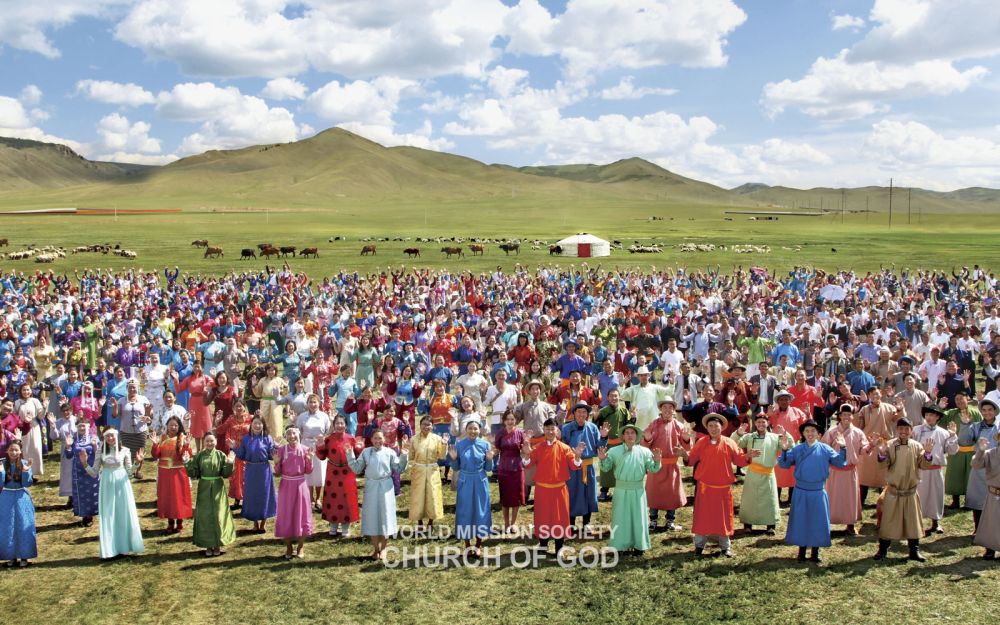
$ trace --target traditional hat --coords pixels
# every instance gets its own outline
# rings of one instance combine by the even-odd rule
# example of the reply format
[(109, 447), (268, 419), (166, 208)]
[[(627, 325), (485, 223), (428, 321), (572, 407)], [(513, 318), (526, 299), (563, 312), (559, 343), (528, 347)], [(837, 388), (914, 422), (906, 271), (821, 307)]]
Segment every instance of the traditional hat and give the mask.
[(979, 401), (979, 407), (981, 408), (983, 404), (989, 404), (993, 406), (999, 413), (1000, 411), (1000, 404), (991, 399), (985, 398)]
[(779, 399), (783, 397), (791, 398), (795, 397), (788, 391), (783, 389), (783, 390), (779, 391), (775, 396), (775, 400)]
[(934, 405), (927, 405), (922, 407), (921, 412), (922, 415), (931, 414), (931, 413), (936, 414), (940, 417), (946, 416), (945, 414), (941, 409)]
[(625, 425), (624, 425), (621, 430), (622, 434), (627, 429), (631, 429), (635, 432), (637, 436), (641, 435), (641, 433), (638, 427), (633, 423), (629, 423)]
[(721, 425), (725, 426), (727, 423), (727, 419), (723, 416), (717, 413), (707, 413), (702, 419), (702, 423), (703, 427), (707, 428), (708, 423), (712, 421), (718, 421)]
[(820, 429), (817, 422), (811, 419), (799, 425), (799, 431), (800, 435), (804, 436), (804, 432), (806, 428), (811, 427), (815, 428), (818, 433)]
[(763, 411), (759, 411), (754, 417), (753, 420), (754, 422), (759, 419), (762, 419), (769, 420), (769, 417), (767, 413)]
[(666, 403), (672, 404), (676, 409), (677, 403), (672, 396), (667, 395), (662, 399), (658, 401), (657, 406), (659, 407)]
[(576, 410), (581, 409), (587, 410), (589, 412), (591, 408), (589, 404), (582, 401), (575, 404), (571, 412), (575, 413)]
[(642, 366), (641, 366), (636, 370), (635, 375), (650, 375), (650, 372), (648, 368), (644, 365)]
[(537, 385), (542, 390), (544, 390), (544, 383), (539, 379), (535, 378), (528, 381), (525, 386), (525, 390), (529, 390), (533, 385)]
[(912, 423), (905, 417), (901, 418), (896, 421), (896, 427), (901, 427), (899, 426), (908, 427), (912, 427)]
[(568, 340), (564, 341), (563, 346), (565, 348), (571, 345), (575, 347), (575, 348), (579, 348), (579, 345), (577, 341), (573, 339), (566, 339)]
[(746, 365), (743, 364), (739, 362), (737, 362), (730, 366), (729, 370), (732, 371), (736, 369), (740, 369), (741, 370), (746, 371)]
[(847, 412), (852, 413), (854, 413), (854, 408), (851, 404), (845, 403), (839, 407), (838, 412), (839, 413)]

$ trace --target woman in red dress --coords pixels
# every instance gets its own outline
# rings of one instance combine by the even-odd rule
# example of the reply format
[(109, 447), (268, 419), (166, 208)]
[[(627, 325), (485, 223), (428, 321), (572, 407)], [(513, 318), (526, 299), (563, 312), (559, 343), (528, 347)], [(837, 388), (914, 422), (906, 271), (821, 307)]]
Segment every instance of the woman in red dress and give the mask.
[(158, 460), (157, 489), (157, 505), (158, 517), (168, 521), (166, 532), (170, 534), (180, 533), (183, 528), (183, 520), (192, 518), (192, 501), (190, 481), (184, 465), (190, 458), (192, 454), (183, 425), (177, 416), (169, 418), (166, 424), (166, 435), (162, 439), (158, 434), (152, 437), (152, 457)]
[[(239, 398), (239, 393), (235, 386), (231, 382), (226, 371), (219, 371), (216, 375), (213, 383), (206, 394), (205, 403), (214, 403), (216, 418), (215, 426), (220, 424), (219, 413), (222, 413), (222, 421), (231, 417), (233, 413), (233, 402)], [(224, 453), (228, 453), (229, 449), (225, 448), (224, 439), (219, 439), (219, 448)]]
[[(225, 454), (230, 450), (234, 451), (238, 448), (243, 437), (249, 433), (252, 418), (243, 399), (238, 398), (232, 403), (233, 415), (216, 427), (216, 432), (219, 448), (223, 448), (223, 440), (225, 445)], [(229, 497), (235, 500), (230, 509), (237, 509), (241, 507), (243, 498), (245, 461), (236, 458), (234, 465), (234, 470), (229, 482)]]
[(188, 407), (191, 414), (190, 431), (196, 449), (200, 449), (201, 441), (206, 433), (212, 430), (213, 426), (212, 413), (210, 409), (210, 402), (206, 395), (211, 388), (212, 378), (204, 374), (200, 363), (196, 362), (192, 365), (192, 373), (182, 381), (176, 371), (171, 373), (177, 392), (189, 391), (190, 395)]
[(333, 419), (333, 432), (323, 440), (317, 442), (315, 453), (318, 460), (328, 460), (322, 508), (322, 516), (330, 525), (329, 534), (336, 538), (349, 536), (351, 523), (359, 520), (359, 514), (356, 476), (347, 464), (347, 449), (353, 449), (355, 456), (359, 456), (364, 448), (364, 443), (346, 432), (346, 422), (343, 416), (337, 414)]

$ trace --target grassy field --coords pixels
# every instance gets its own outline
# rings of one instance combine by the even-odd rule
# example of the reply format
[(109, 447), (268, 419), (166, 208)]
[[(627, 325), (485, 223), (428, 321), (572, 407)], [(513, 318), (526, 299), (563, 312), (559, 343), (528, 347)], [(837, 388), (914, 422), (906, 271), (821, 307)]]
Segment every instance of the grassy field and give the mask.
[[(221, 558), (206, 559), (190, 541), (190, 523), (181, 536), (166, 536), (155, 514), (155, 487), (149, 470), (136, 488), (147, 553), (106, 563), (98, 560), (97, 527), (80, 528), (57, 494), (57, 460), (46, 460), (47, 475), (31, 489), (38, 512), (39, 559), (27, 570), (0, 569), (0, 595), (15, 603), (18, 623), (213, 623), (220, 624), (312, 622), (383, 623), (680, 623), (857, 623), (880, 617), (903, 623), (993, 623), (1000, 604), (996, 591), (999, 565), (978, 559), (981, 549), (971, 546), (971, 513), (949, 511), (943, 525), (947, 534), (924, 542), (925, 565), (904, 561), (905, 545), (895, 546), (884, 564), (870, 560), (876, 546), (873, 510), (866, 508), (862, 537), (836, 537), (821, 566), (794, 562), (796, 550), (775, 537), (736, 534), (734, 560), (717, 557), (693, 560), (690, 532), (652, 535), (653, 548), (643, 557), (621, 560), (614, 569), (563, 568), (551, 562), (536, 569), (516, 569), (505, 556), (491, 568), (388, 568), (359, 559), (370, 551), (360, 538), (336, 541), (326, 537), (326, 525), (316, 517), (317, 534), (306, 544), (306, 559), (289, 563), (282, 559), (283, 547), (274, 537), (246, 534), (249, 523), (237, 519), (239, 538)], [(487, 541), (506, 554), (529, 541)], [(446, 489), (446, 524), (452, 525), (454, 495)], [(611, 504), (602, 504), (594, 523), (608, 523)], [(398, 540), (396, 546), (438, 546), (434, 541)], [(690, 529), (691, 507), (679, 511), (678, 522)], [(399, 510), (406, 511), (408, 489), (405, 475)], [(602, 547), (603, 541), (572, 542), (573, 547)], [(522, 513), (521, 523), (530, 523), (529, 511)], [(495, 504), (494, 520), (501, 518)]]
[[(115, 242), (140, 254), (136, 262), (95, 254), (72, 255), (48, 266), (30, 261), (0, 261), (0, 266), (25, 271), (50, 268), (66, 272), (78, 267), (143, 267), (147, 269), (178, 265), (190, 272), (219, 273), (263, 267), (264, 260), (239, 261), (240, 249), (268, 241), (277, 245), (318, 246), (319, 259), (288, 259), (292, 267), (316, 277), (340, 271), (367, 271), (401, 265), (476, 271), (513, 268), (516, 262), (531, 267), (556, 263), (566, 266), (575, 260), (550, 256), (545, 245), (534, 251), (524, 243), (520, 255), (507, 256), (491, 245), (484, 256), (445, 260), (437, 243), (379, 242), (377, 256), (359, 257), (363, 237), (474, 236), (547, 240), (551, 243), (582, 230), (610, 240), (657, 242), (666, 247), (661, 254), (634, 254), (616, 250), (611, 257), (590, 262), (605, 267), (702, 267), (719, 264), (725, 269), (756, 264), (782, 269), (805, 264), (828, 269), (877, 270), (882, 265), (947, 269), (963, 265), (998, 266), (1000, 257), (995, 235), (1000, 232), (994, 215), (925, 214), (908, 225), (905, 214), (895, 216), (891, 230), (885, 213), (834, 215), (819, 217), (783, 217), (778, 221), (749, 221), (746, 216), (725, 214), (733, 207), (635, 200), (552, 203), (517, 199), (474, 202), (335, 203), (320, 209), (195, 209), (176, 214), (102, 216), (0, 216), (0, 238), (9, 238), (12, 251), (28, 244), (72, 247), (92, 243)], [(684, 242), (769, 245), (771, 253), (748, 255), (726, 251), (682, 253), (676, 246)], [(203, 251), (190, 245), (192, 240), (204, 238), (225, 248), (225, 259), (203, 259)], [(421, 248), (421, 258), (409, 261), (401, 250), (413, 246)], [(150, 205), (138, 201), (127, 208), (144, 208)], [(327, 242), (333, 236), (346, 237), (346, 241)]]

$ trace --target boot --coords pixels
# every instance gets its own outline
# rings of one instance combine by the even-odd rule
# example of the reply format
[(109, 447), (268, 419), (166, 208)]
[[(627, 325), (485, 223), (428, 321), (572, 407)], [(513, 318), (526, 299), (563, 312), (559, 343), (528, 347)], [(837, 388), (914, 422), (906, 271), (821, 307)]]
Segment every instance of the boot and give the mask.
[(806, 547), (802, 546), (800, 546), (798, 550), (798, 554), (797, 559), (798, 562), (805, 562), (806, 560)]
[(949, 508), (953, 510), (956, 510), (960, 508), (959, 497), (958, 495), (953, 495), (952, 498)]
[(972, 513), (973, 514), (974, 528), (973, 534), (977, 533), (982, 511), (980, 510), (973, 510)]
[(819, 548), (813, 547), (811, 550), (811, 555), (810, 559), (813, 563), (820, 564), (822, 560), (819, 553)]
[(776, 526), (774, 525), (770, 525), (766, 526), (766, 535), (771, 536), (775, 536), (776, 534)]
[(694, 552), (695, 558), (699, 558), (703, 557), (703, 553), (704, 549), (701, 547), (695, 547)]
[(908, 559), (919, 562), (926, 562), (926, 558), (920, 553), (919, 548), (919, 540), (915, 539), (909, 539), (908, 542), (909, 552)]
[(996, 554), (995, 550), (991, 549), (986, 549), (981, 559), (988, 560), (996, 560)]
[(874, 560), (883, 560), (887, 555), (890, 544), (890, 540), (879, 539), (879, 544), (877, 553), (873, 557)]
[(854, 524), (846, 525), (845, 535), (849, 537), (854, 536), (858, 536), (859, 533)]

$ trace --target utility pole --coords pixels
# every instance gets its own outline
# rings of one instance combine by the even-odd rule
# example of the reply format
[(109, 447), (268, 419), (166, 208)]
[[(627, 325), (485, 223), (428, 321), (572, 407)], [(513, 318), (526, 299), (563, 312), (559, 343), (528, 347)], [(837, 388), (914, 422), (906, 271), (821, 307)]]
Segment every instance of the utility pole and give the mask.
[(894, 179), (890, 178), (889, 197), (889, 206), (888, 204), (889, 211), (888, 228), (891, 229), (892, 217), (892, 204), (893, 184), (893, 180)]
[(912, 192), (912, 188), (908, 188), (908, 225), (911, 223), (911, 206)]
[(842, 225), (844, 222), (844, 217), (846, 209), (846, 189), (842, 189)]
[(866, 195), (866, 210), (865, 208), (866, 223), (868, 222), (869, 208), (869, 199), (870, 199), (868, 195)]

